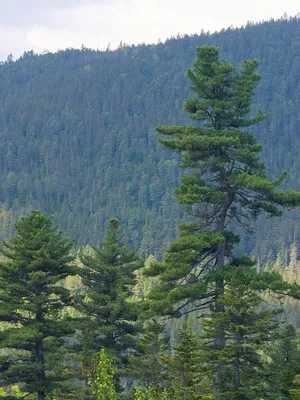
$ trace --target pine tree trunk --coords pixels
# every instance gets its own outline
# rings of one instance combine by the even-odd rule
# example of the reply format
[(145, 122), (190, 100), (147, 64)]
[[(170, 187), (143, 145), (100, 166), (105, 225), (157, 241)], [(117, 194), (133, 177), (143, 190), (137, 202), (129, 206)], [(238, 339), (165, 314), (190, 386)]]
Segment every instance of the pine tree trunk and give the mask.
[(235, 368), (235, 390), (238, 391), (241, 385), (241, 359), (243, 356), (242, 342), (242, 338), (240, 334), (237, 334), (235, 340), (239, 347), (237, 351), (234, 368)]
[[(227, 213), (232, 202), (234, 196), (229, 188), (227, 187), (227, 197), (226, 202), (223, 203), (220, 216), (217, 227), (217, 232), (223, 234), (225, 230)], [(223, 304), (219, 302), (220, 297), (224, 295), (224, 291), (225, 285), (224, 279), (221, 275), (217, 277), (215, 283), (215, 301), (214, 312), (224, 312), (225, 308)], [(215, 268), (218, 269), (223, 268), (225, 261), (225, 242), (220, 242), (217, 247), (217, 252)], [(215, 383), (215, 388), (216, 394), (221, 393), (223, 384), (220, 371), (221, 372), (223, 365), (220, 361), (216, 364)], [(214, 345), (217, 352), (224, 348), (225, 344), (225, 333), (223, 329), (220, 329), (216, 334), (214, 341)], [(226, 179), (223, 183), (225, 187), (227, 185)]]
[(40, 392), (39, 390), (38, 395), (38, 400), (44, 400), (45, 398), (44, 390), (43, 392)]
[[(38, 337), (35, 341), (36, 345), (36, 361), (40, 369), (37, 374), (39, 383), (38, 396), (38, 400), (45, 400), (45, 360), (44, 356), (43, 339)], [(42, 310), (38, 310), (36, 314), (36, 320), (39, 324), (40, 323), (44, 322), (44, 316)]]
[(235, 366), (235, 385), (237, 390), (239, 388), (241, 384), (240, 379), (240, 370), (241, 366), (240, 357), (239, 354), (236, 359)]
[[(224, 286), (225, 286), (223, 277), (217, 277), (215, 282), (216, 288), (216, 297), (214, 311), (217, 312), (224, 312), (225, 308), (223, 304), (220, 304), (219, 299), (224, 293)], [(215, 380), (215, 391), (218, 395), (221, 391), (223, 384), (221, 376), (221, 371), (223, 366), (221, 362), (216, 363)], [(223, 329), (219, 329), (216, 333), (216, 336), (214, 340), (214, 344), (216, 351), (220, 351), (225, 345), (225, 333)], [(224, 266), (224, 245), (222, 242), (220, 245), (220, 249), (218, 249), (219, 253), (217, 261), (216, 268)]]

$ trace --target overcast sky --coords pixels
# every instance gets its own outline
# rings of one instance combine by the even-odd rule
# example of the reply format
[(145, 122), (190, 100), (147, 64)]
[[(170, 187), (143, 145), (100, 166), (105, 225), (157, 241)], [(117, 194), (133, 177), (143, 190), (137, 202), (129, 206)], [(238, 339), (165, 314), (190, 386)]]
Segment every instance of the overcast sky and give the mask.
[(142, 42), (151, 43), (156, 43), (158, 39), (164, 40), (169, 37), (178, 33), (199, 33), (201, 29), (213, 31), (232, 26), (240, 26), (250, 21), (258, 21), (281, 17), (285, 12), (290, 16), (296, 15), (300, 10), (299, 0), (167, 0), (0, 0), (0, 60), (6, 59), (7, 55), (12, 53), (15, 58), (21, 55), (24, 51), (33, 49), (39, 53), (45, 50), (54, 51), (68, 47), (79, 47), (83, 44), (88, 47), (106, 49), (109, 43), (113, 49), (122, 41), (129, 44)]

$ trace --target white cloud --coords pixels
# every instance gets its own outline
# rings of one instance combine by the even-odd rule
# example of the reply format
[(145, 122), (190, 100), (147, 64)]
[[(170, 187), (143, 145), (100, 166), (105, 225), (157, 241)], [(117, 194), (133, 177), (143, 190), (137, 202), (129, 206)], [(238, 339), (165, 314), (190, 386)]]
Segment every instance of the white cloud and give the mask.
[[(163, 40), (178, 33), (199, 33), (201, 29), (213, 31), (232, 26), (239, 26), (245, 24), (249, 21), (257, 21), (281, 17), (285, 12), (289, 15), (296, 15), (300, 8), (297, 0), (285, 0), (285, 2), (270, 0), (254, 0), (242, 4), (242, 0), (112, 0), (12, 0), (1, 8), (4, 10), (0, 19), (0, 31), (7, 30), (6, 37), (10, 35), (5, 48), (0, 48), (1, 53), (6, 52), (7, 46), (11, 46), (10, 52), (18, 55), (25, 49), (47, 49), (55, 52), (58, 48), (79, 47), (83, 44), (89, 47), (105, 49), (110, 42), (114, 49), (121, 41), (129, 44), (144, 42), (148, 43), (156, 42), (158, 38)], [(15, 36), (23, 37), (17, 47)], [(18, 8), (17, 3), (23, 5)]]
[(11, 27), (4, 27), (0, 25), (0, 35), (1, 39), (0, 52), (0, 60), (5, 60), (11, 52), (14, 56), (18, 56), (22, 54), (26, 50), (33, 49), (37, 52), (40, 52), (41, 50), (35, 43), (31, 42), (29, 38), (26, 37), (26, 32), (21, 30), (17, 30)]
[(101, 4), (109, 0), (8, 0), (0, 0), (0, 7), (1, 11), (0, 18), (0, 24), (20, 27), (21, 26), (27, 26), (38, 21), (43, 24), (50, 22), (53, 22), (52, 18), (52, 13), (54, 13), (61, 9), (73, 8), (79, 5), (87, 7), (95, 2)]

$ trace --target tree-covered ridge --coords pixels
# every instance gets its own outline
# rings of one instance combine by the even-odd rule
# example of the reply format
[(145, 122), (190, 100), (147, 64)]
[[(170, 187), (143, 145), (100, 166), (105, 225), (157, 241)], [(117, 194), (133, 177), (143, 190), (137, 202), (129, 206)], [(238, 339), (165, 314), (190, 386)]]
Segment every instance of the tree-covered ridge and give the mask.
[[(300, 346), (295, 329), (279, 318), (283, 310), (274, 306), (274, 298), (300, 300), (300, 285), (295, 281), (297, 265), (297, 246), (292, 244), (288, 258), (284, 244), (273, 268), (267, 263), (263, 271), (254, 259), (246, 255), (241, 256), (237, 245), (245, 230), (251, 236), (250, 222), (256, 223), (259, 215), (282, 217), (283, 210), (300, 207), (300, 192), (282, 188), (286, 173), (272, 180), (259, 156), (261, 147), (250, 128), (266, 118), (262, 111), (251, 112), (253, 95), (260, 78), (257, 60), (244, 60), (241, 69), (220, 57), (216, 46), (199, 46), (197, 50), (193, 69), (187, 69), (193, 93), (185, 100), (184, 109), (192, 120), (191, 124), (159, 125), (156, 130), (164, 136), (159, 141), (174, 152), (179, 152), (184, 171), (175, 193), (189, 220), (180, 224), (180, 236), (166, 248), (161, 263), (149, 256), (144, 266), (141, 253), (130, 248), (117, 219), (111, 219), (104, 238), (99, 245), (80, 248), (76, 260), (72, 241), (64, 237), (50, 217), (38, 211), (31, 211), (16, 223), (14, 236), (0, 248), (0, 395), (9, 399), (24, 398), (31, 400), (164, 400), (291, 400), (299, 398)], [(11, 210), (1, 207), (2, 235), (10, 226)], [(174, 344), (174, 325), (164, 322), (172, 317), (181, 322)], [(290, 261), (291, 273), (286, 277), (282, 267)]]
[[(263, 155), (268, 170), (275, 176), (284, 169), (288, 170), (287, 184), (297, 189), (300, 169), (298, 153), (300, 148), (299, 125), (299, 75), (300, 21), (296, 18), (289, 20), (272, 21), (239, 29), (229, 29), (210, 35), (205, 33), (191, 37), (174, 38), (161, 45), (124, 47), (114, 52), (96, 52), (85, 48), (38, 56), (29, 52), (16, 62), (8, 62), (0, 66), (0, 148), (2, 156), (0, 162), (1, 202), (8, 204), (9, 219), (1, 218), (11, 231), (17, 216), (34, 207), (55, 215), (56, 221), (80, 243), (96, 243), (103, 237), (107, 221), (115, 216), (124, 224), (134, 246), (141, 244), (146, 253), (158, 254), (175, 236), (176, 226), (182, 215), (173, 195), (173, 188), (178, 186), (178, 168), (173, 155), (157, 143), (154, 131), (156, 124), (184, 124), (188, 120), (182, 111), (183, 101), (189, 94), (186, 71), (192, 64), (197, 45), (212, 44), (219, 47), (221, 56), (238, 67), (244, 59), (260, 59), (263, 76), (255, 95), (254, 112), (259, 109), (271, 114), (270, 119), (261, 124), (255, 135), (263, 145)], [(275, 261), (275, 254), (282, 237), (287, 247), (293, 242), (299, 243), (299, 218), (296, 212), (287, 216), (279, 223), (261, 221), (256, 240), (246, 237), (245, 248), (249, 253), (254, 247), (263, 264), (267, 259)]]

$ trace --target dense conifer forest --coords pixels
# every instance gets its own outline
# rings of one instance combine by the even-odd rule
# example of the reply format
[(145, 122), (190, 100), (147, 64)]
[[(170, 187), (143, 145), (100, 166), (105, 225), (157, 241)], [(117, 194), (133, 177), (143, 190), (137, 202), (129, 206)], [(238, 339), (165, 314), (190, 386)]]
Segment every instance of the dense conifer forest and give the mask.
[(173, 38), (157, 45), (121, 46), (117, 51), (69, 50), (39, 55), (27, 51), (17, 62), (10, 56), (0, 67), (0, 201), (0, 397), (10, 399), (47, 400), (296, 400), (300, 398), (300, 374), (299, 315), (300, 287), (298, 254), (300, 213), (299, 163), (300, 137), (298, 132), (300, 23), (299, 18), (283, 19), (219, 32)]
[[(259, 72), (263, 74), (254, 97), (253, 112), (260, 108), (271, 117), (253, 130), (263, 147), (263, 158), (272, 177), (284, 170), (289, 171), (285, 186), (299, 189), (299, 111), (300, 21), (296, 18), (289, 20), (271, 21), (238, 29), (229, 29), (216, 33), (172, 38), (161, 44), (123, 47), (116, 51), (97, 52), (85, 48), (40, 55), (28, 52), (15, 62), (10, 59), (0, 67), (0, 140), (1, 158), (0, 163), (1, 237), (11, 234), (17, 218), (31, 209), (39, 209), (54, 216), (60, 227), (76, 240), (77, 244), (98, 244), (104, 235), (107, 222), (110, 218), (118, 218), (125, 227), (133, 247), (142, 247), (146, 253), (158, 256), (176, 235), (176, 227), (183, 216), (181, 208), (177, 204), (173, 191), (179, 182), (178, 158), (158, 143), (155, 131), (156, 124), (182, 124), (187, 122), (187, 117), (182, 111), (183, 103), (189, 94), (189, 86), (185, 71), (192, 65), (197, 45), (217, 45), (220, 49), (220, 55), (238, 67), (244, 59), (260, 59)], [(255, 238), (245, 237), (243, 250), (259, 255), (260, 263), (275, 262), (279, 248), (288, 264), (289, 248), (293, 242), (299, 243), (299, 213), (286, 214), (280, 222), (262, 220)]]

